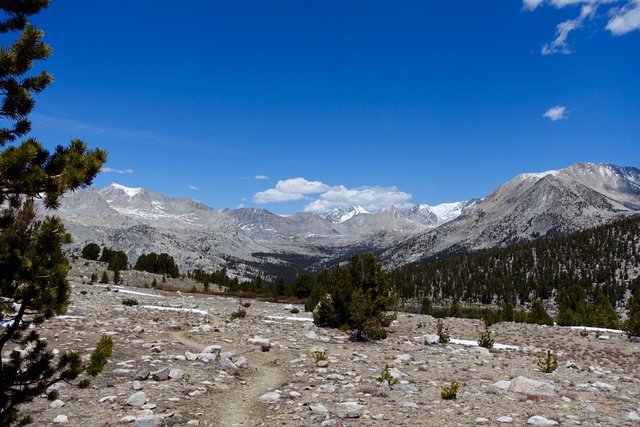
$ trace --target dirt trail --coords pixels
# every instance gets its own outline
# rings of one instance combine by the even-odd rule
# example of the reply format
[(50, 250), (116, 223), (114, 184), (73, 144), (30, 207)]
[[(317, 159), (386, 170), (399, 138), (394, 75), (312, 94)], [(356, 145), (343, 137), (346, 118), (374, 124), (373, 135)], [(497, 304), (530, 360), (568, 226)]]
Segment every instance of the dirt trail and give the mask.
[[(263, 418), (262, 413), (268, 408), (258, 400), (261, 395), (277, 388), (286, 381), (286, 374), (280, 365), (280, 360), (276, 352), (263, 352), (253, 348), (248, 351), (234, 346), (226, 346), (223, 351), (233, 351), (244, 356), (248, 360), (249, 367), (240, 373), (237, 381), (229, 384), (229, 390), (225, 391), (224, 398), (218, 398), (212, 399), (208, 396), (206, 404), (200, 406), (206, 409), (206, 421), (208, 425), (242, 426), (251, 426), (258, 425)], [(191, 348), (191, 351), (197, 351), (212, 343), (196, 340), (183, 334), (175, 333), (170, 336), (175, 342), (179, 342)]]

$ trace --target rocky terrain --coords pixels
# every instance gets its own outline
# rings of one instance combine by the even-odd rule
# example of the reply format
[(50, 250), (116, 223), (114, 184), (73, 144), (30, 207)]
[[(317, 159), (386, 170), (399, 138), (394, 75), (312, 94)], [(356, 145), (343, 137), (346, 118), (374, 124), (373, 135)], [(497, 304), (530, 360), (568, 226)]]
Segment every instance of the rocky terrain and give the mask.
[[(430, 316), (399, 313), (386, 340), (373, 343), (351, 343), (343, 332), (315, 327), (300, 305), (247, 300), (246, 317), (229, 320), (240, 304), (237, 298), (185, 292), (195, 284), (173, 280), (161, 285), (165, 290), (142, 287), (155, 276), (137, 272), (122, 272), (127, 286), (120, 287), (82, 283), (91, 272), (101, 273), (102, 265), (80, 261), (73, 265), (71, 277), (73, 294), (68, 313), (45, 323), (45, 336), (56, 353), (76, 348), (86, 357), (102, 334), (113, 336), (114, 353), (103, 373), (94, 379), (87, 390), (69, 386), (59, 388), (58, 400), (50, 401), (43, 396), (22, 409), (33, 417), (36, 425), (106, 426), (110, 425), (299, 426), (559, 425), (640, 425), (640, 343), (630, 343), (624, 335), (615, 331), (581, 333), (581, 329), (502, 323), (492, 326), (496, 345), (490, 350), (476, 346), (482, 325), (476, 320), (444, 319), (452, 339), (447, 345), (437, 344), (436, 321)], [(558, 369), (550, 375), (540, 372), (536, 363), (551, 349), (558, 357)], [(455, 400), (441, 400), (440, 388), (454, 380), (461, 384)], [(399, 382), (392, 386), (376, 381), (386, 367)], [(316, 362), (313, 355), (325, 351), (328, 360)], [(124, 299), (136, 299), (139, 305), (123, 306)]]

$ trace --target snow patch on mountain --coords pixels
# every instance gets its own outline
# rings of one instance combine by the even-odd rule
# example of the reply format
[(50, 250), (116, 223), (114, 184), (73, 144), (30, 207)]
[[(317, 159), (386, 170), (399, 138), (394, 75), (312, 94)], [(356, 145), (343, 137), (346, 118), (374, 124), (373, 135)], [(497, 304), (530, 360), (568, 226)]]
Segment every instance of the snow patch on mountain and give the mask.
[(117, 183), (111, 183), (107, 188), (106, 186), (105, 190), (113, 189), (124, 193), (129, 197), (134, 197), (142, 192), (143, 188), (140, 187), (136, 188), (132, 188), (121, 185)]
[(364, 214), (368, 214), (369, 212), (361, 206), (354, 206), (346, 208), (335, 208), (324, 215), (324, 218), (336, 224), (342, 223), (351, 219), (357, 215)]

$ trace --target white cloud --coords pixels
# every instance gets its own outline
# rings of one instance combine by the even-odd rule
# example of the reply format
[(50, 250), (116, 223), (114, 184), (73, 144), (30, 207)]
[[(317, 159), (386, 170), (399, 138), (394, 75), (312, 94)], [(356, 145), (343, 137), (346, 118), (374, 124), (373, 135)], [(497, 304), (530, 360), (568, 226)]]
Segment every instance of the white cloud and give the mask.
[(526, 10), (530, 10), (531, 11), (536, 9), (544, 0), (523, 0), (523, 6)]
[[(278, 181), (275, 187), (255, 194), (252, 201), (261, 204), (268, 203), (294, 201), (306, 199), (311, 201), (303, 208), (307, 212), (322, 213), (338, 207), (347, 207), (357, 205), (364, 207), (367, 211), (376, 211), (392, 205), (403, 208), (409, 206), (409, 200), (412, 198), (411, 194), (400, 191), (395, 187), (364, 186), (357, 188), (348, 188), (342, 185), (330, 186), (319, 181), (310, 181), (304, 178), (300, 177)], [(311, 199), (310, 195), (319, 195)]]
[(131, 175), (134, 173), (133, 169), (122, 169), (107, 167), (103, 167), (100, 172), (107, 173), (126, 174)]
[(256, 175), (255, 178), (257, 180), (268, 180), (269, 178), (268, 176), (264, 175)]
[(307, 205), (304, 209), (307, 212), (319, 213), (326, 212), (339, 207), (347, 207), (357, 205), (361, 206), (370, 212), (374, 212), (389, 206), (395, 206), (401, 208), (410, 207), (411, 194), (400, 191), (395, 187), (380, 187), (376, 186), (372, 187), (366, 186), (350, 189), (341, 185), (321, 194), (318, 198)]
[(199, 189), (197, 186), (191, 184), (190, 183), (187, 187), (191, 190), (195, 191)]
[(255, 194), (252, 200), (256, 203), (266, 203), (292, 201), (303, 199), (305, 195), (323, 193), (331, 188), (327, 185), (318, 181), (309, 181), (301, 177), (283, 180), (279, 180), (274, 188), (263, 191)]
[(628, 7), (619, 10), (617, 14), (613, 14), (606, 27), (611, 33), (617, 36), (623, 35), (629, 32), (640, 29), (640, 0), (636, 0), (626, 6)]
[(554, 122), (559, 120), (566, 119), (567, 115), (569, 111), (565, 106), (554, 106), (546, 111), (543, 115), (543, 117), (550, 119), (548, 120), (554, 121)]
[(570, 32), (581, 27), (583, 22), (587, 17), (591, 17), (595, 12), (595, 7), (591, 5), (583, 5), (579, 17), (562, 22), (557, 26), (555, 39), (542, 47), (542, 55), (548, 55), (558, 53), (567, 54), (572, 53), (568, 45), (567, 40)]
[(523, 9), (531, 11), (546, 3), (558, 9), (573, 6), (580, 6), (580, 13), (576, 18), (563, 21), (557, 25), (555, 38), (543, 46), (541, 51), (543, 55), (547, 55), (559, 53), (568, 55), (571, 51), (568, 42), (569, 34), (573, 31), (580, 28), (587, 18), (592, 19), (596, 17), (598, 9), (608, 7), (607, 14), (609, 18), (605, 28), (613, 34), (619, 36), (640, 29), (640, 0), (523, 0)]

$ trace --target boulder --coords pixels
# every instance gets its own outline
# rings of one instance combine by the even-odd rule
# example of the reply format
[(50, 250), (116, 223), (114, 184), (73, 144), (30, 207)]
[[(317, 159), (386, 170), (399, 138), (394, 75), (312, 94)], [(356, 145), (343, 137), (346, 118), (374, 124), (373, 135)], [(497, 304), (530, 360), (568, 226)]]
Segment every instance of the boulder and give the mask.
[(537, 415), (531, 417), (527, 420), (527, 424), (533, 425), (536, 426), (553, 426), (558, 425), (558, 422), (554, 421), (555, 420), (548, 419), (542, 416)]
[(156, 381), (165, 381), (169, 379), (169, 375), (170, 371), (169, 368), (164, 368), (159, 370), (153, 373), (152, 374), (152, 378)]
[(132, 406), (141, 406), (145, 404), (147, 399), (145, 393), (141, 391), (133, 394), (127, 399), (126, 404)]
[(68, 423), (68, 417), (65, 415), (59, 415), (54, 418), (53, 423), (57, 423), (55, 424), (62, 423)]
[(267, 392), (259, 397), (260, 400), (265, 402), (272, 403), (278, 401), (280, 398), (280, 393), (276, 392)]
[(549, 383), (530, 379), (525, 377), (519, 376), (512, 380), (507, 390), (511, 392), (522, 393), (522, 394), (540, 396), (556, 396), (557, 394), (554, 387)]

